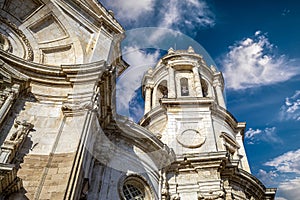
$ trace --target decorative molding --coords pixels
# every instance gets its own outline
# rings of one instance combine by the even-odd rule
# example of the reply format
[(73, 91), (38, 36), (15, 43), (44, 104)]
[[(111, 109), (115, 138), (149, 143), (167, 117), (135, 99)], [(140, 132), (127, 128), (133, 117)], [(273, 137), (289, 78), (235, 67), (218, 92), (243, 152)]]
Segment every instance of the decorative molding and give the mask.
[(0, 16), (0, 21), (5, 24), (13, 30), (22, 40), (27, 48), (27, 57), (25, 59), (29, 61), (33, 61), (34, 55), (33, 50), (31, 46), (29, 41), (23, 32), (14, 24), (7, 19)]
[[(27, 28), (33, 33), (33, 34), (37, 36), (37, 40), (38, 40), (40, 44), (48, 43), (64, 39), (68, 37), (69, 37), (68, 33), (64, 26), (62, 24), (52, 12), (51, 12), (45, 16), (32, 24)], [(47, 38), (40, 38), (41, 35), (43, 35)], [(54, 29), (55, 30), (51, 30), (51, 25), (53, 25), (52, 29)], [(54, 34), (56, 38), (51, 37), (53, 36)], [(55, 33), (51, 32), (53, 31), (57, 31)]]
[(240, 145), (236, 142), (235, 138), (232, 138), (234, 137), (228, 134), (229, 133), (222, 132), (220, 136), (221, 139), (222, 137), (222, 140), (223, 144), (230, 153), (234, 154), (240, 147)]
[(187, 129), (178, 134), (176, 138), (179, 144), (180, 144), (184, 147), (189, 148), (199, 148), (205, 142), (206, 138), (205, 133), (204, 134), (201, 132), (205, 131), (205, 129), (201, 129), (200, 131), (193, 129)]
[[(41, 50), (40, 63), (42, 63), (48, 65), (59, 65), (63, 63), (64, 64), (74, 64), (75, 62), (75, 55), (74, 51), (73, 44), (67, 44), (69, 45), (55, 46), (56, 47), (43, 48), (39, 49)], [(60, 56), (62, 57), (57, 58), (55, 57)], [(63, 62), (67, 60), (69, 62)]]
[(118, 183), (118, 189), (119, 197), (121, 197), (121, 199), (126, 199), (123, 192), (123, 186), (128, 182), (140, 189), (142, 192), (143, 190), (145, 200), (150, 200), (154, 199), (155, 195), (154, 191), (155, 191), (153, 187), (149, 184), (149, 182), (146, 178), (141, 175), (133, 173), (131, 174), (126, 174), (128, 175), (123, 174), (119, 180)]
[(199, 191), (198, 196), (198, 200), (223, 200), (224, 198), (225, 193), (222, 191), (212, 191), (207, 194), (201, 194)]
[(12, 50), (12, 46), (9, 40), (4, 34), (0, 33), (0, 49), (2, 49), (4, 51), (11, 52)]

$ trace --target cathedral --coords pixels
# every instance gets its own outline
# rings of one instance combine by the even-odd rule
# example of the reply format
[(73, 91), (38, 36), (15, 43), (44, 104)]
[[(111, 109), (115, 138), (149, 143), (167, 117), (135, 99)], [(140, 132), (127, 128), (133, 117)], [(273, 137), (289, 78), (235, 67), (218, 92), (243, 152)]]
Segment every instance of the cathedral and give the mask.
[(216, 67), (207, 65), (202, 55), (196, 53), (192, 46), (183, 50), (170, 49), (158, 62), (155, 67), (149, 69), (145, 74), (141, 83), (145, 106), (144, 115), (138, 124), (116, 113), (116, 80), (130, 66), (122, 59), (121, 42), (126, 37), (124, 28), (119, 24), (112, 13), (95, 0), (0, 0), (0, 7), (0, 182), (0, 200), (30, 199), (115, 200), (119, 199), (130, 200), (219, 200), (223, 199), (230, 200), (270, 200), (275, 198), (276, 189), (266, 187), (255, 177), (251, 174), (243, 141), (246, 123), (237, 121), (227, 109), (223, 94), (224, 82), (222, 74)]

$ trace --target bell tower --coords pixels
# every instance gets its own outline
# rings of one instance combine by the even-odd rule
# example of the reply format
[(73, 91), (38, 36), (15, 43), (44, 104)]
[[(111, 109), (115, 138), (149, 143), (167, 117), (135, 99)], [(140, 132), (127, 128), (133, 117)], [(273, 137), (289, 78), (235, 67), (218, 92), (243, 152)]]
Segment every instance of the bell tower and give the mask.
[[(182, 155), (188, 153), (213, 152), (227, 150), (222, 143), (222, 134), (228, 135), (234, 142), (232, 151), (237, 158), (241, 156), (245, 159), (246, 155), (242, 152), (243, 146), (236, 138), (238, 135), (242, 137), (244, 124), (236, 122), (226, 109), (226, 106), (223, 93), (224, 87), (224, 80), (222, 74), (213, 66), (208, 67), (201, 55), (195, 53), (191, 46), (186, 50), (180, 50), (174, 51), (171, 47), (168, 51), (168, 54), (162, 58), (154, 69), (150, 69), (145, 75), (143, 79), (143, 92), (145, 100), (145, 115), (140, 124), (145, 126), (150, 130), (165, 143), (175, 150), (176, 155)], [(244, 167), (248, 170), (248, 164), (245, 160)]]
[(201, 195), (206, 198), (223, 197), (224, 190), (221, 179), (221, 169), (229, 162), (237, 167), (250, 173), (250, 170), (244, 148), (243, 142), (243, 138), (245, 123), (237, 122), (233, 116), (227, 111), (223, 93), (224, 87), (224, 80), (222, 74), (213, 66), (208, 66), (201, 55), (195, 53), (193, 48), (190, 47), (186, 50), (174, 50), (170, 48), (167, 54), (160, 59), (155, 68), (148, 70), (143, 79), (143, 93), (145, 100), (145, 114), (140, 123), (149, 130), (164, 143), (174, 150), (176, 157), (176, 162), (166, 169), (164, 171), (166, 178), (165, 182), (162, 188), (167, 188), (169, 197), (176, 195), (183, 199), (201, 199)]

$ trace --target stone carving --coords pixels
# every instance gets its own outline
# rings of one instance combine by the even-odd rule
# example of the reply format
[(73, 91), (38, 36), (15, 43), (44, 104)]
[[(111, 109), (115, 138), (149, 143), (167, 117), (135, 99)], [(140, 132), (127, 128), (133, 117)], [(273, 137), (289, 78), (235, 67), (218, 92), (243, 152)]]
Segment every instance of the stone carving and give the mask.
[(225, 193), (222, 191), (210, 191), (209, 193), (204, 195), (205, 194), (198, 193), (198, 200), (220, 200), (224, 199), (223, 197)]
[(23, 122), (17, 121), (15, 122), (14, 126), (17, 130), (13, 133), (9, 139), (11, 141), (23, 141), (24, 137), (24, 135), (26, 135), (27, 134), (29, 130), (33, 128), (33, 125), (32, 124), (27, 122), (24, 120)]
[(0, 49), (4, 50), (5, 51), (11, 51), (12, 46), (11, 45), (10, 41), (8, 39), (5, 35), (0, 33)]
[[(0, 152), (0, 175), (1, 173), (0, 182), (0, 194), (10, 194), (19, 191), (23, 186), (22, 180), (17, 176), (17, 172), (19, 168), (19, 163), (22, 159), (24, 155), (20, 154), (19, 151), (29, 132), (34, 126), (30, 123), (25, 121), (26, 120), (21, 121), (15, 120), (14, 126), (16, 130), (4, 143), (1, 147)], [(0, 197), (2, 200), (1, 196)]]
[(30, 130), (34, 127), (33, 124), (26, 122), (25, 120), (21, 122), (21, 121), (16, 120), (14, 124), (14, 128), (16, 129), (11, 135), (8, 139), (6, 139), (1, 147), (0, 152), (0, 163), (10, 163), (15, 159), (18, 154), (18, 152), (26, 138)]
[(187, 129), (178, 134), (176, 140), (177, 138), (178, 143), (179, 143), (183, 146), (189, 148), (197, 148), (201, 146), (205, 141), (206, 139), (205, 134), (203, 134), (199, 131), (194, 129)]
[(92, 103), (90, 102), (84, 102), (86, 103), (78, 104), (66, 103), (62, 106), (62, 110), (65, 111), (77, 111), (89, 109), (93, 109)]
[(178, 193), (175, 194), (171, 196), (171, 200), (180, 200), (180, 197)]
[(162, 196), (168, 196), (169, 192), (168, 194), (168, 189), (166, 188), (162, 188), (161, 192)]
[(27, 48), (27, 57), (26, 59), (30, 61), (32, 61), (34, 56), (33, 50), (31, 46), (29, 41), (23, 32), (14, 24), (7, 19), (0, 16), (0, 21), (10, 27), (22, 40), (26, 46)]

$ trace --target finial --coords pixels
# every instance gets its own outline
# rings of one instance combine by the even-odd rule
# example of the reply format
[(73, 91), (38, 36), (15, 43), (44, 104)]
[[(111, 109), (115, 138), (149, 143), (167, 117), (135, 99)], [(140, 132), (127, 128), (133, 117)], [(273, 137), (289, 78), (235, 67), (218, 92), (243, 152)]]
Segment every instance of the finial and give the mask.
[(108, 12), (113, 18), (114, 16), (114, 12), (112, 10), (108, 10)]
[(217, 72), (217, 70), (215, 66), (211, 65), (210, 67), (213, 72)]
[(174, 53), (174, 49), (171, 47), (170, 49), (169, 47), (168, 54), (173, 54)]
[(153, 71), (152, 67), (149, 67), (148, 72), (148, 74), (152, 74), (153, 72)]
[(189, 46), (187, 51), (190, 53), (195, 53), (193, 48), (191, 47), (193, 46)]

